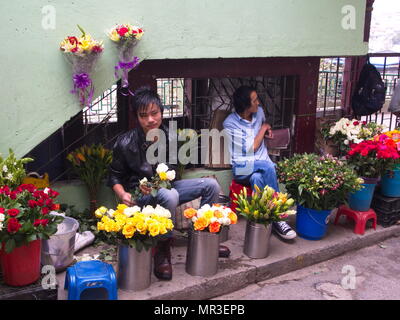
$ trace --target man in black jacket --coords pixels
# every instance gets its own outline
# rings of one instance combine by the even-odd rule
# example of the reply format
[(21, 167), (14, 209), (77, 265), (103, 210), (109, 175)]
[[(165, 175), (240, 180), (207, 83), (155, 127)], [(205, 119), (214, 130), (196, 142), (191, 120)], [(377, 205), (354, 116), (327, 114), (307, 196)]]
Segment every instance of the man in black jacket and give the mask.
[[(128, 206), (137, 205), (141, 207), (158, 204), (168, 209), (171, 213), (171, 218), (175, 224), (175, 208), (181, 204), (201, 197), (201, 206), (205, 204), (212, 204), (217, 202), (220, 189), (219, 185), (215, 179), (209, 178), (176, 180), (171, 182), (172, 188), (168, 189), (160, 188), (156, 197), (150, 196), (151, 189), (144, 185), (139, 185), (139, 180), (145, 178), (150, 179), (155, 173), (156, 164), (151, 165), (146, 156), (147, 149), (156, 141), (146, 141), (146, 134), (153, 129), (161, 129), (166, 138), (166, 145), (158, 151), (167, 153), (165, 158), (169, 159), (168, 148), (169, 142), (172, 138), (169, 134), (168, 128), (162, 124), (163, 109), (160, 98), (157, 93), (147, 88), (139, 88), (132, 99), (133, 114), (138, 120), (139, 126), (118, 137), (113, 149), (113, 160), (109, 169), (108, 184), (113, 190), (120, 201)], [(158, 242), (154, 257), (154, 272), (157, 278), (164, 280), (172, 279), (171, 255), (170, 251), (172, 232)], [(133, 200), (130, 191), (134, 190), (138, 186), (143, 196)], [(220, 251), (220, 257), (228, 257), (230, 252), (228, 248), (221, 246)], [(175, 165), (167, 164), (170, 169), (175, 169)]]

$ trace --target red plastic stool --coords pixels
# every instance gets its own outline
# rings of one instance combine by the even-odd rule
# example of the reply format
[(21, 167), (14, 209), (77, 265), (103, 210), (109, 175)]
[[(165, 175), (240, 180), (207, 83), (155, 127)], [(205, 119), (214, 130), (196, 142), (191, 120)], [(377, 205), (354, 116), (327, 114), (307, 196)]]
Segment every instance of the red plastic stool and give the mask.
[(344, 205), (343, 205), (339, 207), (339, 208), (336, 215), (334, 224), (336, 225), (338, 222), (339, 218), (341, 215), (345, 215), (349, 221), (350, 218), (355, 221), (355, 224), (354, 233), (362, 235), (365, 233), (365, 229), (367, 221), (371, 219), (373, 219), (373, 227), (376, 231), (377, 219), (377, 217), (375, 211), (371, 208), (367, 211), (359, 211), (353, 210), (348, 207)]
[(234, 193), (239, 194), (243, 188), (245, 188), (247, 192), (247, 195), (250, 196), (252, 195), (252, 189), (248, 186), (242, 185), (238, 183), (234, 180), (233, 179), (229, 188), (230, 190), (229, 196), (231, 200), (230, 203), (230, 207), (232, 211), (236, 212), (236, 210), (237, 204), (233, 201), (237, 199), (234, 195)]

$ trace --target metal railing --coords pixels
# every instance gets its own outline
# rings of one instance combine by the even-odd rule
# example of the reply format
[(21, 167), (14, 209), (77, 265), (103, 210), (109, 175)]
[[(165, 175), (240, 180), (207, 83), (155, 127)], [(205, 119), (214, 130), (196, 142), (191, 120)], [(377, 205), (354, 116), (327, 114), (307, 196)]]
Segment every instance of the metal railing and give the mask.
[(113, 143), (117, 136), (121, 133), (123, 128), (119, 128), (117, 122), (117, 86), (115, 85), (104, 92), (101, 96), (94, 100), (90, 108), (86, 107), (70, 120), (66, 122), (63, 126), (39, 144), (26, 155), (35, 159), (34, 162), (27, 164), (26, 168), (27, 172), (34, 171), (42, 174), (47, 171), (50, 177), (50, 181), (67, 180), (74, 177), (71, 173), (70, 166), (66, 159), (69, 152), (84, 144), (100, 143), (111, 149)]
[[(323, 117), (329, 114), (335, 114), (336, 110), (342, 109), (341, 100), (342, 102), (342, 89), (344, 72), (345, 58), (340, 57), (334, 58), (322, 58), (320, 66), (319, 79), (318, 95), (317, 112), (321, 112)], [(386, 93), (386, 100), (384, 105), (380, 111), (372, 115), (366, 116), (362, 116), (361, 120), (369, 122), (375, 122), (379, 124), (384, 124), (390, 131), (399, 125), (399, 118), (387, 110), (394, 90), (400, 79), (400, 53), (377, 53), (375, 54), (369, 54), (370, 62), (378, 69), (387, 88)], [(341, 117), (337, 113), (336, 117)]]

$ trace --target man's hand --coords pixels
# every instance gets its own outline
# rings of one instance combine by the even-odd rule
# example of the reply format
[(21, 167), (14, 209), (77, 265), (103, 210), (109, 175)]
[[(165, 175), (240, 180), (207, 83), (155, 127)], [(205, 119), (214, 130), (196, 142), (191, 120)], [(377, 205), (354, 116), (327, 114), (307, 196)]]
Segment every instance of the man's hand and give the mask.
[(131, 194), (127, 192), (124, 192), (118, 195), (118, 196), (122, 202), (124, 204), (130, 207), (136, 205), (136, 203), (133, 199), (132, 201), (132, 196)]
[(150, 194), (151, 190), (151, 187), (149, 187), (145, 184), (141, 184), (140, 186), (139, 184), (139, 188), (141, 192), (145, 195), (146, 195)]

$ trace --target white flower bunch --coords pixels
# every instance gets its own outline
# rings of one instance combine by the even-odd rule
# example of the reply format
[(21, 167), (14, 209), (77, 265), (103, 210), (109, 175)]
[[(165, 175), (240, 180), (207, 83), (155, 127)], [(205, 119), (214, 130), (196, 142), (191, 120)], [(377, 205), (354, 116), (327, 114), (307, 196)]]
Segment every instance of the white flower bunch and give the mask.
[(132, 206), (134, 207), (129, 207), (124, 209), (123, 212), (128, 218), (130, 217), (141, 210), (139, 206)]
[(0, 214), (0, 232), (3, 228), (3, 222), (5, 219), (5, 215), (4, 214)]
[[(209, 219), (210, 219), (210, 223), (212, 223), (217, 222), (223, 226), (229, 226), (231, 223), (231, 219), (229, 218), (229, 214), (233, 213), (231, 209), (228, 207), (219, 206), (215, 205), (211, 206), (207, 204), (206, 204), (201, 207), (201, 208), (197, 210), (197, 215), (193, 216), (192, 219), (193, 224), (198, 219), (204, 216), (205, 217)], [(216, 215), (216, 211), (219, 211), (220, 215)]]
[(357, 120), (355, 119), (350, 120), (346, 118), (341, 118), (340, 120), (335, 123), (335, 125), (330, 128), (330, 135), (332, 136), (339, 132), (346, 136), (346, 138), (343, 143), (347, 145), (351, 142), (358, 143), (364, 140), (358, 138), (359, 135), (362, 129), (363, 124)]
[(156, 169), (157, 174), (159, 175), (161, 180), (166, 180), (171, 181), (175, 179), (176, 174), (174, 170), (169, 170), (168, 166), (163, 163), (162, 163), (158, 165)]

